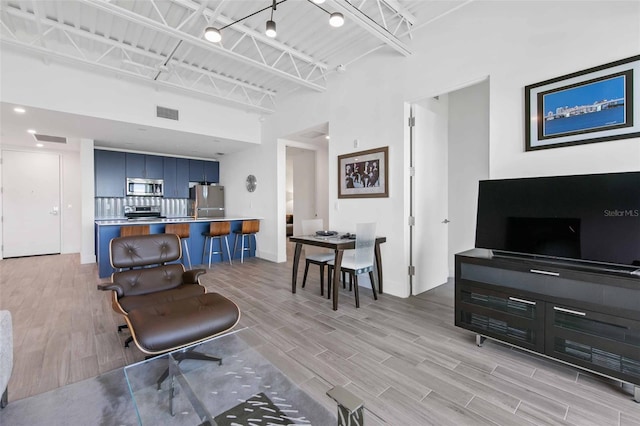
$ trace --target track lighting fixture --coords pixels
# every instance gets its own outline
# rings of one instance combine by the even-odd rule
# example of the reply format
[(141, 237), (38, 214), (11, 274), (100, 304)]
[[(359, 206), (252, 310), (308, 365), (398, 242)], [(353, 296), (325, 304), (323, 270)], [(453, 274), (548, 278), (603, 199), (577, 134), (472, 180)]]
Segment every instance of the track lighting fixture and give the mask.
[[(256, 11), (246, 16), (220, 28), (211, 27), (207, 27), (204, 32), (204, 38), (209, 41), (215, 43), (222, 41), (222, 30), (264, 11), (271, 9), (271, 17), (266, 22), (265, 34), (271, 38), (275, 38), (277, 34), (276, 29), (276, 22), (272, 19), (277, 6), (287, 1), (287, 0), (273, 0), (271, 5)], [(329, 24), (333, 27), (341, 27), (344, 23), (344, 16), (340, 13), (336, 12), (332, 13), (320, 6), (325, 0), (307, 0), (307, 1), (330, 15)]]
[(336, 27), (341, 27), (344, 23), (344, 17), (341, 13), (335, 12), (330, 14), (330, 17), (329, 22), (331, 26)]

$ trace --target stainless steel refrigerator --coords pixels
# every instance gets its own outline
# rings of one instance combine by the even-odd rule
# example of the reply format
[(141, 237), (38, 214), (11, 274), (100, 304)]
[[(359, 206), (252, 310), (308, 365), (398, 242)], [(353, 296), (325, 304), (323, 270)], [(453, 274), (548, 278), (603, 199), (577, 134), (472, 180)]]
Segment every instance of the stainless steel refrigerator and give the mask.
[(198, 218), (221, 217), (225, 217), (224, 196), (224, 187), (216, 185), (202, 185), (198, 184), (190, 188), (190, 210), (189, 214)]

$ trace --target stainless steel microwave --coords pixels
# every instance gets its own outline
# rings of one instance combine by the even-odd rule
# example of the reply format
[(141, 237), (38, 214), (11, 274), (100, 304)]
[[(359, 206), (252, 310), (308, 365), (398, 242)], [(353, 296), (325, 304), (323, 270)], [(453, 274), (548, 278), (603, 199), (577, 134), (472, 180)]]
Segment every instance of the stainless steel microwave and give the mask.
[(126, 192), (127, 196), (163, 196), (163, 179), (154, 179), (132, 178), (126, 178)]

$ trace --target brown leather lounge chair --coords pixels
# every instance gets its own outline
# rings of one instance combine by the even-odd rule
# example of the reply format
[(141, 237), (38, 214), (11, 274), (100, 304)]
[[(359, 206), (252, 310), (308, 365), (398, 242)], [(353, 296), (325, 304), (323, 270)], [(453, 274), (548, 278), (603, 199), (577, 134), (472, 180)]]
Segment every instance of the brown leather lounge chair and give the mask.
[(163, 353), (202, 341), (232, 329), (239, 322), (240, 312), (236, 304), (218, 293), (207, 293), (205, 288), (199, 284), (199, 276), (205, 273), (203, 269), (186, 271), (182, 263), (168, 263), (181, 259), (181, 247), (179, 237), (173, 234), (153, 234), (115, 238), (110, 242), (110, 257), (112, 266), (118, 270), (111, 275), (111, 283), (97, 286), (101, 290), (112, 290), (112, 303), (115, 311), (122, 314), (131, 332), (131, 338), (142, 352), (152, 355)]

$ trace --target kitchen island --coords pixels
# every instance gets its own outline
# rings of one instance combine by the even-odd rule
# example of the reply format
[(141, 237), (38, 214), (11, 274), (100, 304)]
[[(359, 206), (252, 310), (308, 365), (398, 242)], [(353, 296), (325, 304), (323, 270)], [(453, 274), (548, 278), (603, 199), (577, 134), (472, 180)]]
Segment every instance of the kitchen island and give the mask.
[[(222, 221), (231, 221), (231, 232), (228, 237), (231, 251), (233, 251), (234, 235), (233, 231), (241, 229), (242, 221), (247, 220), (260, 220), (260, 218), (252, 217), (234, 217), (206, 218), (180, 217), (178, 218), (161, 218), (128, 220), (124, 218), (104, 219), (95, 219), (95, 247), (100, 279), (109, 277), (114, 270), (110, 263), (109, 254), (109, 244), (112, 239), (120, 236), (120, 228), (124, 226), (149, 225), (151, 234), (164, 233), (166, 225), (172, 223), (190, 223), (190, 237), (187, 241), (193, 266), (201, 264), (204, 246), (203, 232), (208, 232), (211, 222)], [(220, 255), (212, 255), (212, 262), (221, 262)], [(255, 256), (255, 243), (249, 253), (244, 257)], [(188, 264), (183, 252), (182, 262), (188, 269)], [(232, 259), (241, 259), (238, 251), (237, 256), (232, 253)], [(216, 242), (214, 244), (214, 251), (218, 251)], [(228, 260), (224, 249), (224, 261)]]

